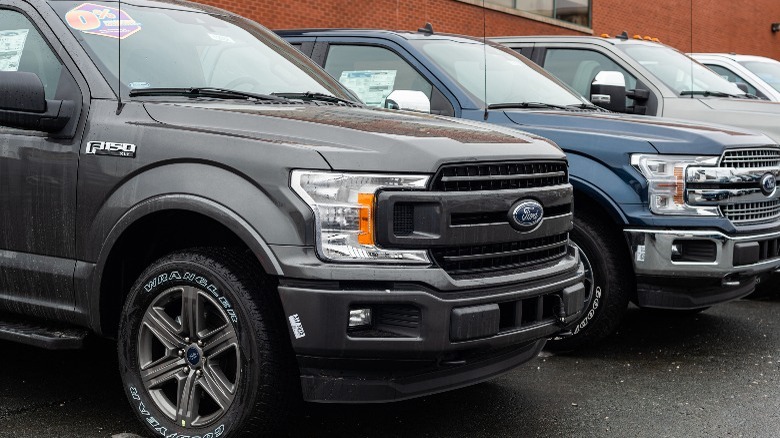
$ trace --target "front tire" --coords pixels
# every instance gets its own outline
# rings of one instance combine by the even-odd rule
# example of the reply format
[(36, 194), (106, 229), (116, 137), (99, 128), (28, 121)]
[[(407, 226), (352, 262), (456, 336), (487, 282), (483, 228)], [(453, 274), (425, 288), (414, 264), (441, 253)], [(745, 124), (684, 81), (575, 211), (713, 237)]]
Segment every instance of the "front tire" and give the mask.
[(281, 307), (274, 299), (275, 288), (260, 274), (260, 268), (248, 258), (229, 250), (201, 249), (171, 254), (155, 262), (139, 277), (126, 300), (119, 329), (118, 344), (120, 371), (126, 393), (135, 413), (154, 435), (174, 436), (228, 437), (269, 433), (281, 427), (289, 406), (301, 395), (297, 383), (297, 370), (285, 327), (281, 322)]
[(586, 270), (585, 286), (586, 290), (584, 315), (573, 326), (571, 330), (548, 342), (547, 349), (555, 351), (570, 351), (594, 344), (615, 331), (626, 312), (630, 297), (634, 295), (636, 285), (629, 255), (621, 238), (614, 230), (613, 224), (604, 222), (599, 216), (588, 212), (575, 213), (574, 226), (570, 236), (572, 244), (580, 250), (580, 255)]

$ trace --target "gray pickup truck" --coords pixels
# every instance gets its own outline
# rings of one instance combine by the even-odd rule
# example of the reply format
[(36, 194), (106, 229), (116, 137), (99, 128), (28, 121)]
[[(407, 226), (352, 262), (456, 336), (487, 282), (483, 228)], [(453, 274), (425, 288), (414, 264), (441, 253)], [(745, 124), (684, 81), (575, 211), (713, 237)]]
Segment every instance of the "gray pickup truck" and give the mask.
[(266, 29), (223, 11), (195, 4), (142, 1), (105, 2), (6, 0), (0, 7), (0, 310), (0, 339), (55, 349), (80, 348), (91, 333), (117, 339), (121, 378), (132, 409), (153, 436), (210, 438), (267, 433), (279, 427), (297, 399), (321, 402), (384, 402), (418, 396), (472, 384), (500, 374), (536, 356), (546, 341), (582, 315), (584, 268), (570, 243), (573, 191), (564, 154), (553, 142), (518, 131), (479, 123), (365, 108), (324, 71)]
[(540, 65), (596, 104), (613, 111), (726, 124), (766, 134), (776, 142), (780, 142), (780, 104), (763, 100), (748, 94), (737, 86), (677, 50), (660, 43), (629, 37), (625, 33), (615, 38), (579, 36), (543, 36), (499, 37), (491, 39), (514, 49)]

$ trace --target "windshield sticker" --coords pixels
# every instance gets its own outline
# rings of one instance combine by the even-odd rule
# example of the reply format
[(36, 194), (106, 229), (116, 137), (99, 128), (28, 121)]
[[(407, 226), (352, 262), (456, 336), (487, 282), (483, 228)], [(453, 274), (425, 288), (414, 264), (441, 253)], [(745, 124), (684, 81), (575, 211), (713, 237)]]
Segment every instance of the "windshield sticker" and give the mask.
[(143, 89), (150, 88), (151, 84), (147, 82), (132, 82), (128, 84), (129, 88), (134, 89)]
[(17, 30), (12, 30), (0, 31), (0, 71), (18, 71), (20, 61), (29, 30), (27, 29), (21, 29)]
[(65, 13), (65, 20), (70, 27), (84, 33), (120, 39), (126, 38), (134, 34), (142, 29), (141, 25), (131, 18), (127, 13), (116, 8), (103, 6), (89, 3), (85, 3)]
[(381, 107), (389, 94), (393, 91), (397, 70), (363, 70), (359, 71), (343, 71), (338, 81), (357, 94), (368, 106)]
[(215, 34), (208, 33), (210, 34), (208, 34), (210, 38), (216, 41), (224, 42), (232, 44), (236, 42), (231, 38), (232, 37)]

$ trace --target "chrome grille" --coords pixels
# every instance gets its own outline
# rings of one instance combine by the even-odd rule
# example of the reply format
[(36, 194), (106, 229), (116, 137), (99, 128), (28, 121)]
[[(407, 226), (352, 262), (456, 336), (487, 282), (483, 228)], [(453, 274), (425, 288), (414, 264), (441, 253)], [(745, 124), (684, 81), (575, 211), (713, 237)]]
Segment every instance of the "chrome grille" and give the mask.
[(721, 210), (724, 216), (736, 225), (741, 225), (771, 221), (780, 218), (780, 200), (772, 200), (770, 201), (745, 203), (741, 203), (721, 206)]
[(460, 246), (439, 248), (432, 251), (433, 258), (436, 263), (453, 277), (460, 277), (491, 273), (506, 273), (507, 271), (554, 262), (562, 258), (567, 254), (568, 238), (568, 233), (534, 239), (489, 245), (469, 246)]
[(492, 190), (506, 190), (544, 187), (564, 184), (568, 183), (568, 169), (566, 162), (511, 162), (507, 163), (484, 163), (443, 166), (434, 179), (432, 190), (439, 191), (469, 191)]
[(719, 165), (719, 167), (736, 168), (753, 168), (780, 167), (780, 148), (757, 148), (755, 149), (750, 149), (728, 150), (724, 153)]

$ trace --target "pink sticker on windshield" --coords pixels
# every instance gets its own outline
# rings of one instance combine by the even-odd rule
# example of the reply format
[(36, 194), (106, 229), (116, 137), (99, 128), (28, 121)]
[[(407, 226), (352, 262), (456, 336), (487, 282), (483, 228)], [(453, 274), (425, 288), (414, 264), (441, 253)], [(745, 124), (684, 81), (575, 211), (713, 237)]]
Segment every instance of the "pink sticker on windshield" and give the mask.
[(71, 28), (85, 33), (114, 38), (123, 39), (132, 35), (141, 30), (141, 25), (131, 18), (127, 13), (116, 8), (89, 3), (85, 3), (65, 13), (65, 19), (67, 23)]

